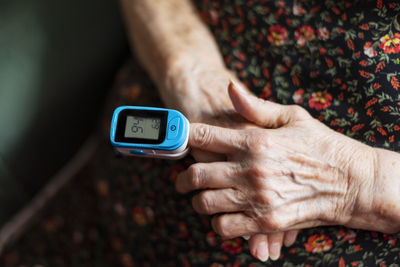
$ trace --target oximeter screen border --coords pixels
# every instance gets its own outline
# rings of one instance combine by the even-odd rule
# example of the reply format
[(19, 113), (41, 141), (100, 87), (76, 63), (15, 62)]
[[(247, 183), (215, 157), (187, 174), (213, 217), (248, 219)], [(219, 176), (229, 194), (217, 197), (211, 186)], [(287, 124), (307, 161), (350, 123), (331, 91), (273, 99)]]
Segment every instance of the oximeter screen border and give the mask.
[[(123, 143), (148, 144), (161, 144), (165, 140), (166, 134), (167, 123), (168, 115), (168, 111), (151, 110), (129, 109), (124, 109), (119, 113), (118, 118), (115, 136), (115, 141)], [(158, 139), (133, 138), (125, 137), (124, 133), (128, 116), (135, 116), (149, 118), (158, 118), (161, 120), (160, 125), (160, 129)]]

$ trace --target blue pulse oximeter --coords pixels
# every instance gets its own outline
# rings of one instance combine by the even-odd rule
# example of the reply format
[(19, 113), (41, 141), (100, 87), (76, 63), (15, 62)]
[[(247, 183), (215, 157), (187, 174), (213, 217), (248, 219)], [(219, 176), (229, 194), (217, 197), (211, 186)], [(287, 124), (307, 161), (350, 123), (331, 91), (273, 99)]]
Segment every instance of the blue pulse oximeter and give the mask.
[(151, 107), (131, 106), (121, 106), (116, 109), (113, 114), (110, 133), (110, 139), (112, 144), (118, 151), (124, 155), (135, 156), (171, 159), (178, 159), (183, 157), (188, 153), (189, 149), (187, 145), (189, 136), (189, 121), (180, 112), (175, 110)]

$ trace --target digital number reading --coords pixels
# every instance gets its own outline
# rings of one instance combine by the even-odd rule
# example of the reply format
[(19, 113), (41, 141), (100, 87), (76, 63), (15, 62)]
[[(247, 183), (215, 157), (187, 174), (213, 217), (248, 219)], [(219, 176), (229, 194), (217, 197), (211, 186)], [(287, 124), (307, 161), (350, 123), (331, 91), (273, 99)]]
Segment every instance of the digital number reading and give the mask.
[(125, 130), (125, 137), (130, 138), (139, 138), (157, 140), (159, 136), (159, 132), (161, 120), (160, 118), (149, 118), (134, 116), (127, 116), (127, 118)]

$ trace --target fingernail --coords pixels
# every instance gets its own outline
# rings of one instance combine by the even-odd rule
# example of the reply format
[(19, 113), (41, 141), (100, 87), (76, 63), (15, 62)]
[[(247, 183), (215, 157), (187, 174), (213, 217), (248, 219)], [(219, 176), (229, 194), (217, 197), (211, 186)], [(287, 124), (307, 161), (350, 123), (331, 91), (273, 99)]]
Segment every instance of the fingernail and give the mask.
[(244, 236), (242, 237), (246, 240), (249, 240), (250, 238), (250, 236)]
[(275, 260), (274, 261), (278, 259), (280, 255), (280, 251), (281, 247), (280, 243), (279, 243), (275, 242), (277, 243), (272, 243), (270, 247), (269, 246), (269, 251), (271, 260)]
[(268, 251), (268, 246), (266, 242), (261, 242), (258, 246), (256, 252), (256, 254), (259, 260), (263, 262), (267, 261), (269, 256)]
[(232, 79), (230, 79), (230, 83), (234, 84), (233, 85), (237, 90), (238, 91), (240, 92), (238, 93), (245, 94), (247, 93), (245, 89), (235, 81)]

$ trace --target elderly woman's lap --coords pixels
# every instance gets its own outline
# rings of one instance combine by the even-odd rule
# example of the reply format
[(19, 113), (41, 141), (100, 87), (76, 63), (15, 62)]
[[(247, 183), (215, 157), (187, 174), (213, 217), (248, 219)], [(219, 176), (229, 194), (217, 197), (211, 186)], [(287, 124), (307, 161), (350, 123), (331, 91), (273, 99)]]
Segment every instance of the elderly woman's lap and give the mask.
[[(120, 105), (161, 105), (156, 89), (141, 69), (130, 61), (119, 73), (103, 118), (102, 129), (104, 134), (101, 144), (88, 164), (46, 207), (45, 211), (39, 215), (35, 223), (27, 229), (18, 242), (10, 245), (0, 259), (2, 266), (11, 266), (41, 264), (45, 266), (183, 266), (260, 266), (264, 265), (250, 254), (247, 242), (243, 239), (223, 240), (214, 233), (210, 225), (210, 216), (196, 214), (191, 206), (191, 195), (180, 195), (175, 190), (174, 181), (178, 173), (194, 162), (190, 157), (177, 161), (146, 159), (131, 157), (122, 158), (115, 156), (108, 141), (109, 125), (113, 108)], [(283, 248), (280, 259), (275, 262), (269, 261), (263, 264), (267, 266), (346, 266), (386, 266), (400, 262), (400, 245), (396, 236), (366, 231), (348, 229), (341, 227), (321, 227), (301, 231), (292, 247)]]
[[(244, 239), (223, 240), (214, 233), (210, 225), (210, 217), (196, 214), (191, 206), (191, 196), (183, 196), (177, 193), (174, 187), (174, 181), (178, 173), (194, 162), (192, 158), (188, 158), (177, 161), (131, 158), (111, 158), (110, 163), (104, 162), (102, 176), (114, 185), (115, 194), (119, 196), (118, 206), (122, 207), (129, 212), (129, 219), (124, 226), (130, 234), (124, 237), (127, 243), (132, 243), (132, 248), (129, 252), (134, 262), (142, 264), (146, 262), (155, 264), (163, 262), (175, 265), (188, 264), (195, 265), (228, 264), (240, 264), (261, 263), (250, 255), (247, 243)], [(342, 227), (321, 227), (302, 230), (293, 246), (283, 249), (280, 259), (276, 262), (268, 261), (267, 265), (285, 265), (290, 266), (299, 264), (343, 266), (365, 266), (390, 264), (396, 262), (400, 262), (399, 255), (400, 247), (396, 236), (367, 231), (349, 229)], [(156, 89), (145, 75), (131, 61), (121, 72), (113, 93), (112, 102), (108, 113), (111, 114), (112, 108), (119, 105), (150, 105), (157, 106), (161, 105)], [(107, 123), (104, 129), (108, 130)]]

